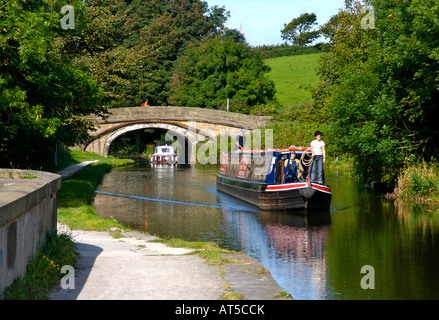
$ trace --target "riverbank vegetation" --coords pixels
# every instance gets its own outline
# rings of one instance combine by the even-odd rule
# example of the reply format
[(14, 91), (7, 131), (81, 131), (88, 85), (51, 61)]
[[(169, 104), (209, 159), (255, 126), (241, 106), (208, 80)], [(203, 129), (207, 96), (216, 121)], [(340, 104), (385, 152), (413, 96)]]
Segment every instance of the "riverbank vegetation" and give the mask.
[[(329, 43), (319, 59), (317, 69), (318, 83), (310, 88), (312, 98), (308, 104), (298, 109), (286, 108), (275, 114), (275, 141), (287, 146), (289, 133), (292, 141), (309, 143), (312, 131), (318, 129), (323, 131), (329, 157), (351, 158), (354, 176), (365, 183), (374, 181), (395, 188), (394, 197), (414, 198), (437, 202), (435, 182), (438, 176), (435, 159), (439, 151), (436, 102), (439, 98), (437, 88), (439, 84), (439, 28), (435, 21), (439, 13), (439, 8), (434, 1), (369, 0), (362, 3), (350, 0), (345, 2), (345, 7), (324, 26)], [(374, 10), (365, 10), (365, 5), (371, 6)]]
[(397, 176), (403, 168), (417, 168), (422, 160), (428, 161), (437, 155), (439, 150), (436, 102), (439, 98), (438, 86), (439, 62), (439, 27), (435, 22), (439, 12), (436, 1), (418, 1), (372, 0), (365, 3), (374, 7), (374, 14), (372, 18), (370, 10), (368, 17), (360, 3), (353, 1), (346, 1), (346, 6), (333, 21), (330, 52), (323, 54), (318, 67), (319, 82), (313, 93), (313, 104), (321, 115), (321, 122), (330, 124), (331, 147), (340, 153), (352, 155), (356, 174), (361, 180), (382, 182), (390, 185), (394, 184)]
[(402, 199), (412, 201), (410, 202), (425, 204), (439, 203), (439, 165), (436, 161), (428, 163), (424, 161), (423, 162), (406, 168), (398, 175), (397, 183), (394, 192), (387, 195), (388, 198), (393, 199)]

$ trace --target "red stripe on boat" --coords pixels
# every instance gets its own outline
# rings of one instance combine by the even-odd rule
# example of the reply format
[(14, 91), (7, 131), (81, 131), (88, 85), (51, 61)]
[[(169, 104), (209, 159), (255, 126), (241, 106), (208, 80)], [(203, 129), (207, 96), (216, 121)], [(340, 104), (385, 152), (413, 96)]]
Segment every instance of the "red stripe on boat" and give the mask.
[(311, 184), (311, 187), (318, 190), (329, 193), (332, 193), (330, 188), (325, 186), (315, 184)]
[(267, 186), (266, 191), (274, 191), (291, 190), (293, 189), (307, 187), (307, 183), (301, 183), (299, 184), (291, 184), (277, 185), (273, 185)]

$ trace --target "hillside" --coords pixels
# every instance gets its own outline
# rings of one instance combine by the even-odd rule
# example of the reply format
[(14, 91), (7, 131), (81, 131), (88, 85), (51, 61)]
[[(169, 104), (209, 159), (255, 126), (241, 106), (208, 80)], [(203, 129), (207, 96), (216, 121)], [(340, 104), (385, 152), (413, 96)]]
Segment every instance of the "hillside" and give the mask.
[(314, 53), (310, 54), (288, 56), (266, 59), (265, 62), (272, 69), (268, 76), (275, 82), (277, 92), (276, 96), (282, 105), (287, 106), (294, 106), (311, 99), (310, 93), (306, 90), (300, 88), (301, 85), (312, 85), (316, 83), (318, 78), (316, 74), (317, 60), (323, 53)]

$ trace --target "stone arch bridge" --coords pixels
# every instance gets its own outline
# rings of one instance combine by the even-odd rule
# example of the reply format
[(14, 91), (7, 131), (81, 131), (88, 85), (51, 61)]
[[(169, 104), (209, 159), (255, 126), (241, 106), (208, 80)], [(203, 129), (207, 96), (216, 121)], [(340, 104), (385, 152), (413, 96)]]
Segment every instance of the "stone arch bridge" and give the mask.
[(184, 138), (188, 145), (188, 149), (195, 150), (196, 142), (203, 141), (207, 138), (214, 139), (223, 134), (235, 137), (241, 128), (252, 130), (266, 126), (270, 118), (209, 109), (185, 107), (161, 106), (159, 107), (150, 106), (146, 107), (137, 107), (110, 109), (110, 115), (105, 118), (95, 116), (90, 118), (98, 125), (96, 131), (91, 133), (93, 139), (83, 147), (83, 151), (90, 151), (107, 157), (112, 143), (119, 137), (128, 132), (138, 130), (151, 128), (164, 130), (175, 136)]

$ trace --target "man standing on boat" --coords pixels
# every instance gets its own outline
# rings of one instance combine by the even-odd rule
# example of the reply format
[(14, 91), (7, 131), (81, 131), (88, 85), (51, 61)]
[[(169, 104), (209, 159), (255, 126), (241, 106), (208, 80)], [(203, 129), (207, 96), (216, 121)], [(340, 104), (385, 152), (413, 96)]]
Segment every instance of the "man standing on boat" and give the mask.
[(245, 139), (244, 134), (246, 130), (245, 129), (241, 129), (240, 133), (236, 138), (235, 149), (233, 150), (238, 151), (243, 151), (245, 143)]
[(323, 185), (323, 165), (326, 161), (325, 143), (321, 139), (322, 132), (316, 131), (314, 135), (316, 139), (311, 142), (311, 147), (308, 149), (312, 149), (313, 154), (314, 158), (313, 163), (311, 175), (311, 181), (316, 182)]

